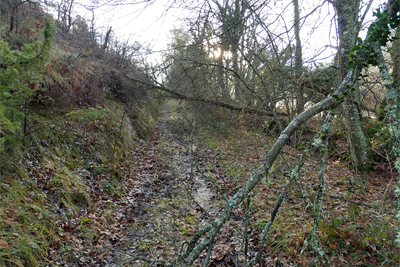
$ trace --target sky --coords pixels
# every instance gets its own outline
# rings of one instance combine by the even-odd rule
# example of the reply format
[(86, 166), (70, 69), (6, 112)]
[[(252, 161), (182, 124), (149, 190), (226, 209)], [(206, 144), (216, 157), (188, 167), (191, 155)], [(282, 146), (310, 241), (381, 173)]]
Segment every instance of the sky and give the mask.
[[(95, 22), (97, 31), (104, 34), (111, 26), (115, 37), (119, 40), (128, 40), (131, 42), (136, 42), (148, 44), (153, 51), (161, 51), (166, 49), (170, 34), (170, 30), (180, 25), (180, 19), (189, 14), (187, 11), (181, 10), (174, 4), (175, 0), (152, 0), (148, 1), (144, 0), (133, 4), (121, 5), (117, 7), (104, 6), (95, 10)], [(86, 11), (83, 7), (76, 11), (86, 18), (91, 18), (91, 13)]]
[[(199, 3), (199, 0), (186, 1), (181, 1), (181, 7), (177, 0), (131, 0), (130, 4), (122, 4), (118, 6), (104, 6), (95, 10), (95, 24), (98, 32), (105, 33), (111, 25), (115, 37), (121, 41), (126, 40), (148, 44), (152, 50), (156, 51), (154, 57), (158, 58), (161, 52), (165, 51), (170, 40), (171, 36), (170, 31), (174, 28), (179, 28), (182, 23), (182, 19), (191, 15), (195, 11), (182, 8), (182, 2), (189, 5), (191, 1), (195, 5)], [(334, 8), (329, 4), (325, 3), (324, 5), (310, 16), (303, 20), (301, 35), (303, 49), (304, 63), (309, 63), (313, 60), (317, 59), (322, 62), (330, 60), (336, 52), (335, 46), (337, 38), (333, 22), (334, 18)], [(275, 21), (272, 27), (277, 31), (282, 31), (291, 26), (293, 19), (293, 8), (290, 0), (271, 0), (270, 8), (266, 10), (266, 20), (271, 20)], [(300, 0), (300, 5), (301, 17), (303, 17), (317, 6), (323, 2), (323, 0)], [(81, 6), (90, 4), (89, 0), (81, 0), (80, 5), (76, 5), (74, 12), (84, 17), (89, 21), (91, 17), (91, 13)], [(384, 1), (378, 0), (374, 0), (372, 8), (366, 18), (366, 21), (372, 21), (372, 10), (377, 8), (379, 4)], [(293, 41), (293, 37), (286, 35), (284, 42)], [(279, 15), (282, 9), (286, 10), (279, 19)]]

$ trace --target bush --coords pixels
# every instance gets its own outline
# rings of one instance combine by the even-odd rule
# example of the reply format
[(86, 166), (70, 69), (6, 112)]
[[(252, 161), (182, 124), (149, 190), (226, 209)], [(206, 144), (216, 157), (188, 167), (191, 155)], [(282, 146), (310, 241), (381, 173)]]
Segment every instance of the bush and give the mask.
[(390, 135), (389, 131), (389, 127), (383, 122), (374, 120), (369, 117), (365, 118), (366, 122), (364, 126), (364, 130), (367, 137), (370, 142), (373, 149), (376, 153), (377, 151), (380, 156), (384, 156), (388, 155), (391, 158), (395, 157), (392, 152), (393, 148), (393, 142)]
[(11, 49), (9, 44), (4, 41), (0, 40), (0, 56), (1, 60), (0, 65), (2, 69), (0, 73), (0, 154), (6, 153), (9, 158), (18, 148), (23, 136), (27, 134), (26, 131), (29, 109), (29, 105), (33, 95), (40, 89), (41, 75), (40, 75), (49, 59), (51, 44), (51, 40), (54, 34), (54, 27), (50, 21), (46, 19), (46, 25), (44, 29), (44, 40), (33, 42), (24, 46), (21, 51)]

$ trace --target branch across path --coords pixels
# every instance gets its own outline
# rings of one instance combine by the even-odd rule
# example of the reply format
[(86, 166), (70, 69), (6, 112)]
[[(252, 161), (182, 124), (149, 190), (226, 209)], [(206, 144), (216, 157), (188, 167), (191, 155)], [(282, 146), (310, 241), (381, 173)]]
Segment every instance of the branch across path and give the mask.
[[(189, 96), (172, 89), (165, 86), (152, 84), (148, 82), (138, 79), (133, 78), (126, 76), (129, 80), (136, 82), (149, 86), (149, 88), (155, 89), (169, 94), (168, 97), (185, 100), (188, 101), (199, 102), (208, 104), (225, 108), (236, 111), (240, 111), (245, 112), (252, 114), (257, 114), (262, 115), (273, 116), (273, 114), (269, 111), (258, 109), (246, 107), (245, 106), (241, 107), (231, 104), (217, 100), (210, 99), (206, 98)], [(276, 112), (277, 116), (287, 117), (287, 113), (283, 112)]]

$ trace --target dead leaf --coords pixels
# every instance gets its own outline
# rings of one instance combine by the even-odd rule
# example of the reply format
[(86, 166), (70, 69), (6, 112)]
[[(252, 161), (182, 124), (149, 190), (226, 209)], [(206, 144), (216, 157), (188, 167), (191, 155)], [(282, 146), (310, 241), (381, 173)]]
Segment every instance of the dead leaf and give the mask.
[(20, 262), (22, 261), (17, 260), (16, 261), (12, 261), (15, 265), (16, 263), (16, 266), (20, 267), (24, 267), (24, 265)]
[(29, 242), (29, 243), (32, 247), (33, 248), (35, 249), (38, 248), (38, 244), (36, 242), (32, 241)]
[(347, 262), (346, 261), (343, 256), (339, 256), (339, 260), (343, 262)]
[(0, 241), (0, 248), (5, 248), (9, 246), (7, 242), (5, 241)]
[(303, 265), (307, 263), (308, 261), (306, 257), (302, 256), (299, 260), (302, 265), (303, 263)]

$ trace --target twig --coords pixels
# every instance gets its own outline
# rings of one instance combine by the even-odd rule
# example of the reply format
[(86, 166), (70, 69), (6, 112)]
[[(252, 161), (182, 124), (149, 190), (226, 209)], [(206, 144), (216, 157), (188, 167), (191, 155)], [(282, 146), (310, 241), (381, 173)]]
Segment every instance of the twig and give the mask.
[(165, 264), (166, 262), (164, 261), (148, 259), (148, 258), (142, 256), (138, 256), (119, 250), (115, 249), (111, 247), (109, 247), (110, 249), (115, 251), (121, 254), (123, 254), (131, 257), (132, 258), (118, 265), (119, 266), (125, 266), (125, 265), (130, 263), (130, 262), (138, 260), (150, 263), (154, 266), (158, 264)]
[(213, 226), (209, 225), (204, 228), (198, 231), (188, 244), (187, 248), (183, 257), (187, 258), (186, 257), (188, 256), (195, 246), (197, 242), (201, 237), (212, 229), (212, 227)]
[(365, 243), (372, 249), (377, 253), (383, 257), (384, 259), (385, 257), (385, 262), (380, 265), (382, 266), (387, 262), (392, 262), (393, 264), (397, 264), (396, 263), (388, 258), (379, 251), (377, 250), (375, 246), (370, 245), (367, 239), (364, 239)]
[[(343, 201), (348, 202), (350, 203), (359, 205), (369, 207), (367, 208), (372, 208), (377, 210), (382, 211), (382, 208), (380, 207), (375, 206), (360, 202), (352, 200), (346, 199), (345, 197), (341, 196), (334, 195), (326, 193), (322, 193), (325, 195), (332, 198), (339, 199)], [(388, 211), (391, 209), (386, 209), (384, 210)]]
[(246, 207), (246, 219), (245, 223), (244, 238), (245, 245), (244, 249), (245, 265), (247, 264), (248, 246), (248, 232), (250, 216), (250, 211), (251, 197), (249, 193), (247, 200)]
[(281, 205), (286, 194), (289, 183), (290, 182), (287, 182), (285, 187), (281, 194), (280, 194), (279, 198), (271, 215), (270, 219), (264, 228), (259, 243), (259, 249), (257, 255), (247, 264), (244, 266), (250, 266), (257, 262), (259, 263), (260, 267), (262, 266), (261, 259), (262, 254), (264, 249), (264, 243), (265, 245), (267, 235), (272, 224)]
[(208, 263), (210, 259), (211, 254), (214, 241), (214, 237), (213, 236), (210, 240), (208, 251), (206, 258), (205, 258), (203, 266), (206, 267), (207, 267)]
[(323, 197), (323, 191), (325, 187), (325, 176), (327, 168), (328, 146), (328, 141), (329, 131), (335, 116), (335, 112), (333, 109), (328, 115), (322, 127), (321, 132), (312, 144), (317, 148), (320, 148), (323, 154), (323, 156), (320, 161), (319, 175), (318, 184), (318, 188), (316, 200), (314, 205), (312, 205), (313, 211), (314, 220), (312, 228), (309, 235), (306, 239), (302, 248), (301, 252), (302, 254), (309, 244), (314, 250), (324, 259), (329, 266), (331, 266), (330, 260), (322, 247), (320, 241), (317, 237), (317, 228), (320, 222), (322, 205)]
[[(259, 167), (255, 169), (242, 187), (228, 202), (225, 207), (213, 221), (209, 223), (210, 231), (209, 237), (203, 239), (190, 250), (185, 258), (186, 261), (189, 266), (197, 259), (204, 249), (208, 247), (210, 238), (217, 235), (225, 223), (230, 219), (233, 212), (247, 197), (250, 192), (254, 189), (272, 166), (274, 162), (291, 135), (305, 122), (315, 115), (325, 110), (330, 110), (340, 104), (338, 100), (334, 97), (330, 96), (324, 100), (312, 106), (293, 119), (280, 135), (264, 159)], [(336, 96), (342, 96), (343, 92), (347, 91), (349, 85), (353, 84), (356, 75), (360, 72), (360, 68), (356, 68), (356, 71), (350, 70), (334, 94)]]

